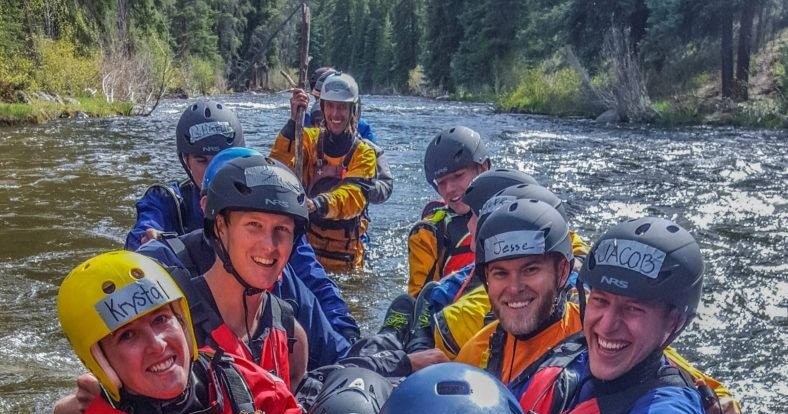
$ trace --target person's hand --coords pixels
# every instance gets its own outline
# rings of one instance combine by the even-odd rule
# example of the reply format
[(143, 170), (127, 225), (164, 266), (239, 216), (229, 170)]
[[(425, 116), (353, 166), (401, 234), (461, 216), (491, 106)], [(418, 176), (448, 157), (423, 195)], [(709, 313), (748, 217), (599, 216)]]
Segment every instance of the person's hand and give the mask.
[(291, 114), (290, 117), (291, 120), (296, 121), (298, 109), (302, 107), (306, 110), (309, 102), (309, 97), (304, 90), (299, 88), (295, 88), (292, 92), (292, 95), (290, 99)]
[(719, 400), (719, 404), (715, 403), (705, 409), (706, 414), (741, 414), (740, 407), (738, 403), (734, 398), (730, 397), (720, 397)]
[[(731, 396), (725, 396), (716, 398), (718, 399), (705, 408), (705, 414), (741, 414), (741, 408), (739, 402)], [(699, 387), (705, 387), (710, 397), (713, 397), (714, 389), (709, 388), (703, 379), (696, 379), (695, 384)]]
[(145, 232), (141, 238), (141, 244), (143, 244), (151, 240), (157, 239), (163, 232), (159, 230), (153, 228), (149, 228), (145, 230)]
[(431, 365), (449, 361), (446, 355), (440, 350), (436, 348), (432, 348), (426, 350), (414, 352), (407, 355), (407, 356), (410, 361), (411, 366), (414, 372)]
[(87, 408), (100, 393), (100, 386), (98, 380), (91, 374), (82, 374), (77, 378), (76, 383), (77, 387), (74, 393), (67, 395), (56, 402), (53, 408), (53, 414), (73, 414), (84, 413)]

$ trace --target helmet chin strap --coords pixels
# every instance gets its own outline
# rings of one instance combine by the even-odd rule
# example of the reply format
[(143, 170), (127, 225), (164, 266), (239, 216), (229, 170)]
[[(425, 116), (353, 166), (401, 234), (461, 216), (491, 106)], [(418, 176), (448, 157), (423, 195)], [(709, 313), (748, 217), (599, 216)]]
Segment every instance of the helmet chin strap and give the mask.
[(217, 235), (216, 239), (216, 243), (213, 243), (215, 252), (222, 262), (225, 271), (232, 275), (235, 279), (244, 289), (244, 296), (253, 296), (262, 293), (264, 289), (253, 287), (248, 283), (238, 274), (231, 261), (228, 250), (224, 245), (221, 239)]
[(203, 183), (197, 183), (194, 178), (190, 169), (187, 164), (185, 160), (185, 154), (179, 152), (178, 157), (178, 158), (190, 181), (195, 184), (198, 189), (199, 189), (202, 184)]
[(244, 313), (244, 326), (246, 330), (248, 341), (252, 340), (251, 330), (249, 326), (248, 319), (249, 312), (246, 297), (257, 295), (265, 291), (262, 289), (253, 287), (244, 280), (237, 272), (232, 264), (228, 251), (218, 234), (214, 234), (215, 240), (213, 244), (214, 250), (221, 261), (226, 272), (232, 275), (235, 279), (244, 289), (241, 300), (243, 305)]

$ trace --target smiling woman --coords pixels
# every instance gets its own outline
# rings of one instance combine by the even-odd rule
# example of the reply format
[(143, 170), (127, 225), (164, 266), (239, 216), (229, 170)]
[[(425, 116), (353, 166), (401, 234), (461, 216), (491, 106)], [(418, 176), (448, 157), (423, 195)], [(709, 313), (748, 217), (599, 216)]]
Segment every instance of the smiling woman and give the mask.
[[(99, 382), (105, 393), (80, 400), (77, 396), (67, 396), (56, 404), (54, 412), (117, 413), (150, 412), (169, 413), (208, 411), (223, 413), (260, 410), (293, 414), (301, 412), (284, 383), (261, 367), (242, 360), (224, 359), (221, 351), (205, 347), (198, 353), (189, 307), (184, 294), (169, 274), (153, 260), (139, 254), (126, 251), (116, 251), (99, 255), (80, 264), (66, 276), (58, 292), (58, 315), (65, 334), (77, 354)], [(233, 396), (223, 402), (224, 395)]]

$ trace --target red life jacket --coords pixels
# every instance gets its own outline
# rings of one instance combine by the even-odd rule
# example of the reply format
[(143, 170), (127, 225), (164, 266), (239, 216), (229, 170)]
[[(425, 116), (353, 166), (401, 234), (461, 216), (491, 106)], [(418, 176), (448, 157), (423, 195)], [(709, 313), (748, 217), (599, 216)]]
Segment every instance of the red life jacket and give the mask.
[(633, 385), (615, 393), (598, 396), (582, 402), (567, 410), (563, 410), (574, 397), (583, 382), (582, 373), (573, 371), (568, 367), (583, 354), (587, 357), (587, 346), (584, 335), (580, 332), (571, 336), (543, 356), (520, 399), (521, 408), (529, 413), (540, 414), (622, 414), (628, 412), (637, 400), (653, 389), (668, 386), (689, 387), (695, 389), (691, 379), (677, 368), (669, 365), (661, 367), (655, 375), (642, 383)]
[[(473, 263), (475, 259), (475, 255), (471, 250), (471, 239), (470, 235), (467, 231), (467, 224), (465, 224), (465, 234), (461, 236), (459, 241), (452, 247), (448, 250), (448, 254), (443, 269), (443, 276), (449, 275), (458, 271), (469, 264)], [(467, 223), (467, 219), (465, 220), (458, 220), (458, 221)]]
[[(193, 366), (193, 372), (207, 388), (209, 401), (200, 401), (205, 408), (213, 413), (229, 414), (245, 412), (251, 413), (256, 411), (295, 414), (301, 413), (293, 397), (280, 378), (272, 375), (260, 367), (246, 360), (234, 358), (220, 351), (215, 352), (209, 348), (202, 348), (198, 359)], [(122, 414), (126, 412), (111, 405), (102, 395), (94, 399), (86, 410), (86, 414)]]
[(252, 338), (248, 344), (240, 340), (223, 321), (204, 277), (190, 278), (181, 272), (171, 271), (171, 273), (183, 290), (188, 300), (196, 339), (199, 346), (209, 346), (220, 348), (229, 353), (247, 358), (283, 380), (290, 389), (289, 354), (294, 343), (294, 315), (292, 309), (288, 303), (268, 292), (263, 292), (265, 303), (259, 321), (257, 331), (251, 334)]

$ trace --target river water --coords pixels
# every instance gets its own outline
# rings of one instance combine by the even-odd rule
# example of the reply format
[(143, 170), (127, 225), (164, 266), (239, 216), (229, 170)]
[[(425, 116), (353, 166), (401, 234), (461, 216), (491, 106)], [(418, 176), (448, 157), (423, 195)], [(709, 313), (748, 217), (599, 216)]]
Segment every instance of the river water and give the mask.
[[(749, 413), (783, 412), (788, 402), (788, 263), (784, 257), (788, 246), (788, 132), (703, 127), (679, 130), (600, 126), (588, 121), (493, 113), (487, 105), (426, 100), (418, 98), (373, 96), (364, 98), (364, 116), (370, 121), (389, 157), (396, 182), (392, 198), (384, 205), (372, 206), (371, 247), (367, 270), (334, 276), (366, 333), (378, 326), (388, 302), (405, 288), (407, 269), (406, 235), (425, 202), (437, 196), (425, 182), (421, 161), (426, 144), (438, 130), (458, 123), (476, 129), (486, 138), (496, 166), (521, 168), (568, 201), (572, 227), (589, 240), (624, 218), (652, 215), (673, 219), (688, 228), (700, 242), (706, 261), (705, 288), (699, 316), (675, 344), (688, 359), (723, 381), (740, 397)], [(84, 370), (60, 332), (54, 301), (60, 281), (75, 264), (99, 252), (120, 247), (135, 217), (134, 202), (151, 183), (184, 177), (174, 153), (173, 130), (186, 101), (164, 101), (150, 117), (53, 121), (45, 125), (0, 129), (0, 347), (0, 412), (49, 412), (54, 401), (72, 388), (74, 377)], [(219, 97), (240, 114), (248, 145), (267, 153), (276, 132), (288, 117), (287, 95), (242, 95)]]

